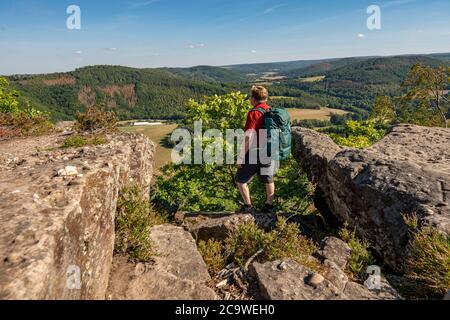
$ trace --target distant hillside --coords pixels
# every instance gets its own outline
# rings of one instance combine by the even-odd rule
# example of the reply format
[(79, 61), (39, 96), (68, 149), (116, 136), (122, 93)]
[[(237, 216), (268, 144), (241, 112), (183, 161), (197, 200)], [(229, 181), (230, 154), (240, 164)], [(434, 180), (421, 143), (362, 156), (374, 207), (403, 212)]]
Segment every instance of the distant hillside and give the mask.
[(108, 108), (116, 111), (121, 119), (142, 118), (175, 118), (183, 116), (185, 102), (190, 98), (199, 98), (205, 95), (220, 94), (231, 91), (231, 87), (221, 83), (196, 80), (194, 76), (187, 78), (166, 70), (150, 69), (138, 69), (115, 66), (95, 66), (78, 69), (72, 72), (31, 76), (11, 76), (12, 86), (20, 91), (25, 99), (30, 100), (33, 105), (43, 110), (50, 111), (54, 120), (61, 120), (72, 119), (76, 111), (92, 106), (98, 103), (104, 103)]
[(225, 66), (225, 68), (237, 71), (248, 74), (262, 74), (267, 72), (271, 72), (286, 73), (293, 70), (305, 68), (315, 64), (329, 62), (337, 60), (338, 59), (329, 59), (325, 60), (303, 60), (284, 62), (267, 63), (247, 64), (235, 65)]
[[(250, 84), (257, 79), (270, 87), (273, 105), (278, 107), (299, 108), (313, 108), (328, 107), (350, 111), (365, 116), (378, 95), (394, 95), (398, 93), (400, 84), (405, 78), (412, 65), (418, 62), (431, 66), (450, 65), (450, 54), (435, 54), (388, 57), (365, 57), (240, 65), (223, 67), (200, 66), (189, 68), (138, 69), (118, 66), (96, 66), (81, 68), (71, 72), (40, 75), (21, 75), (9, 77), (13, 87), (22, 93), (22, 100), (29, 100), (34, 107), (51, 113), (54, 120), (71, 120), (76, 112), (97, 104), (105, 104), (107, 108), (116, 111), (121, 119), (151, 118), (178, 119), (184, 116), (185, 103), (189, 98), (198, 99), (206, 95), (221, 94), (237, 90), (248, 92)], [(308, 82), (303, 79), (315, 76), (317, 80)], [(251, 73), (257, 74), (252, 78)]]
[(367, 60), (353, 63), (337, 68), (327, 73), (326, 74), (328, 82), (335, 82), (350, 81), (354, 83), (373, 84), (397, 84), (403, 81), (414, 64), (419, 63), (435, 67), (445, 64), (446, 62), (426, 56), (399, 56), (395, 57), (372, 58)]
[(288, 78), (305, 77), (323, 75), (328, 72), (335, 70), (339, 68), (351, 65), (358, 62), (366, 61), (370, 59), (370, 57), (360, 57), (356, 58), (348, 58), (333, 60), (324, 61), (310, 65), (309, 66), (284, 72), (283, 75), (287, 76)]
[(247, 82), (249, 79), (245, 73), (235, 70), (228, 69), (220, 67), (202, 66), (197, 66), (190, 68), (165, 68), (161, 69), (186, 78), (201, 81), (211, 82), (228, 83), (236, 83)]

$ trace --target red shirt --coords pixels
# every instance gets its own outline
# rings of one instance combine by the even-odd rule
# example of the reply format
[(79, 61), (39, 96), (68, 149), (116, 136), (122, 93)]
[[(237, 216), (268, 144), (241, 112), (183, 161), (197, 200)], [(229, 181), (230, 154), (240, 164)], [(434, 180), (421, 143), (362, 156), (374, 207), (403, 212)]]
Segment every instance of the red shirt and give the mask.
[(265, 103), (261, 103), (250, 111), (247, 116), (247, 119), (244, 131), (247, 132), (247, 131), (252, 129), (256, 131), (258, 133), (259, 130), (263, 128), (264, 122), (264, 116), (260, 111), (259, 113), (258, 109), (261, 108), (267, 111), (267, 110), (271, 108)]

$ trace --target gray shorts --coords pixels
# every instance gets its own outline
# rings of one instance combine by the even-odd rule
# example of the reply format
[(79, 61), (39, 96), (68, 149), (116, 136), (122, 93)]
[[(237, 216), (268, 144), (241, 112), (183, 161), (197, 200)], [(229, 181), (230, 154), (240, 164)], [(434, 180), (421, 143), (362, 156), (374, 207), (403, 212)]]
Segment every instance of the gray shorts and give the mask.
[(256, 175), (257, 175), (262, 184), (269, 184), (274, 182), (274, 175), (269, 172), (270, 165), (254, 164), (245, 164), (240, 168), (238, 170), (235, 179), (236, 183), (245, 184), (250, 183)]

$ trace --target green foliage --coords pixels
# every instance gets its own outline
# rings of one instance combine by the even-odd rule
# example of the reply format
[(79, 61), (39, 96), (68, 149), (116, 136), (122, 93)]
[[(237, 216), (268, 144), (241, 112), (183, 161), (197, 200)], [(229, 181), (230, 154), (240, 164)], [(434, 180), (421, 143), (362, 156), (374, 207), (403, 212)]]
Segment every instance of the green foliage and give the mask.
[(200, 103), (193, 100), (189, 100), (186, 106), (186, 118), (185, 122), (188, 126), (192, 125), (196, 121), (202, 121), (204, 130), (213, 129), (219, 129), (224, 135), (227, 129), (239, 129), (244, 127), (247, 113), (250, 108), (247, 95), (239, 92), (235, 92), (221, 96), (216, 95), (209, 97), (205, 97)]
[(18, 99), (19, 95), (15, 90), (10, 90), (9, 87), (9, 83), (7, 79), (3, 77), (0, 77), (0, 113), (15, 113), (19, 112), (19, 103)]
[(341, 239), (348, 243), (351, 250), (351, 254), (347, 264), (346, 272), (354, 279), (363, 279), (368, 266), (372, 265), (374, 261), (372, 256), (368, 249), (370, 245), (367, 241), (361, 241), (357, 236), (355, 231), (351, 232), (345, 226), (339, 233)]
[(117, 119), (115, 113), (108, 111), (104, 111), (97, 107), (89, 107), (86, 112), (82, 113), (78, 112), (75, 117), (74, 129), (79, 132), (94, 132), (98, 131), (105, 132), (111, 131), (115, 129), (117, 124)]
[(127, 254), (132, 261), (137, 262), (151, 262), (153, 253), (151, 248), (150, 233), (150, 227), (168, 222), (166, 216), (158, 212), (154, 209), (146, 198), (142, 189), (135, 185), (122, 189), (117, 204), (117, 211), (115, 223), (116, 232), (115, 247), (115, 251), (121, 254)]
[(161, 175), (157, 177), (155, 195), (155, 200), (166, 207), (178, 208), (185, 211), (217, 211), (221, 210), (228, 211), (235, 211), (238, 194), (234, 184), (234, 170), (227, 166), (206, 165), (179, 165), (169, 164), (161, 169)]
[(205, 262), (208, 267), (209, 273), (213, 276), (220, 271), (225, 267), (225, 258), (223, 254), (223, 244), (219, 241), (211, 239), (206, 242), (201, 240), (198, 245), (199, 252), (200, 252)]
[(62, 145), (61, 144), (61, 148), (79, 148), (81, 147), (95, 145), (93, 146), (102, 145), (106, 143), (106, 141), (105, 136), (101, 135), (87, 136), (76, 135), (65, 139)]
[[(109, 109), (114, 109), (119, 119), (123, 120), (140, 119), (181, 119), (185, 113), (185, 104), (188, 99), (200, 99), (203, 95), (224, 94), (237, 86), (188, 78), (167, 70), (157, 69), (138, 69), (116, 66), (93, 66), (79, 69), (72, 72), (46, 75), (26, 76), (18, 76), (10, 77), (14, 88), (20, 91), (25, 98), (31, 101), (33, 105), (50, 112), (53, 120), (73, 120), (77, 111), (82, 111), (93, 104), (105, 104)], [(50, 86), (45, 82), (66, 77), (72, 79), (74, 83), (56, 83)], [(129, 87), (127, 92), (117, 91), (111, 94), (105, 94), (106, 88), (113, 86), (120, 88)]]
[(413, 66), (406, 79), (402, 84), (404, 95), (399, 98), (401, 111), (401, 118), (403, 122), (413, 123), (421, 125), (435, 126), (439, 125), (443, 126), (447, 126), (446, 112), (450, 106), (447, 98), (445, 92), (450, 85), (450, 70), (442, 66), (434, 68), (430, 66), (424, 66), (420, 63)]
[(374, 120), (376, 123), (387, 124), (392, 124), (397, 120), (397, 116), (395, 106), (391, 98), (387, 96), (379, 96), (376, 100), (374, 105), (372, 109), (370, 118)]
[[(313, 189), (305, 173), (304, 174), (298, 163), (292, 156), (290, 160), (282, 163), (280, 168), (275, 177), (276, 193), (275, 203), (277, 207), (278, 211), (288, 213), (304, 215), (312, 214), (311, 208)], [(265, 193), (265, 186), (256, 179), (250, 186), (251, 193), (253, 197), (253, 203), (259, 206), (263, 206), (266, 200)]]
[(343, 146), (347, 146), (357, 148), (365, 148), (375, 143), (384, 137), (387, 132), (383, 129), (378, 129), (374, 120), (369, 120), (361, 122), (351, 120), (347, 121), (345, 126), (344, 135), (330, 134), (330, 137), (338, 144)]
[(425, 227), (420, 229), (418, 228), (412, 229), (412, 236), (408, 248), (409, 257), (406, 262), (405, 271), (406, 278), (416, 281), (418, 288), (416, 294), (431, 297), (439, 297), (445, 295), (450, 287), (450, 236), (441, 234), (435, 229), (431, 227)]
[(317, 249), (316, 245), (301, 235), (297, 225), (292, 223), (288, 223), (285, 219), (280, 217), (275, 229), (269, 232), (266, 232), (259, 228), (253, 223), (244, 224), (238, 227), (236, 231), (232, 232), (225, 241), (226, 252), (230, 254), (231, 260), (239, 266), (244, 266), (247, 261), (261, 249), (261, 253), (255, 259), (260, 262), (273, 261), (286, 258), (292, 259), (300, 263), (313, 269), (317, 269), (317, 265), (309, 258), (313, 252)]

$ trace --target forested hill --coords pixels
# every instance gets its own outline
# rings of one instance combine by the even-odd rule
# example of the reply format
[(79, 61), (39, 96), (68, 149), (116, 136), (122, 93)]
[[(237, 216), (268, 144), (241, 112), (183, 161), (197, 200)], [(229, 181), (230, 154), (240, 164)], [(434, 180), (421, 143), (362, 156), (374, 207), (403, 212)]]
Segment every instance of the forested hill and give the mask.
[(104, 104), (109, 109), (115, 110), (121, 119), (138, 119), (155, 118), (174, 119), (184, 117), (184, 104), (189, 98), (198, 99), (206, 95), (222, 94), (237, 90), (247, 92), (251, 83), (262, 83), (269, 86), (272, 95), (278, 98), (271, 102), (278, 107), (311, 108), (330, 107), (348, 110), (363, 115), (371, 106), (376, 96), (381, 94), (392, 95), (398, 93), (400, 84), (406, 76), (412, 65), (418, 62), (431, 66), (450, 65), (450, 54), (436, 54), (432, 55), (385, 57), (366, 57), (309, 61), (300, 61), (220, 67), (201, 66), (189, 68), (138, 69), (118, 66), (96, 66), (81, 68), (72, 72), (40, 75), (28, 75), (10, 76), (12, 87), (20, 91), (22, 101), (28, 100), (36, 108), (50, 112), (54, 120), (65, 120), (72, 119), (76, 111), (98, 104)]
[(190, 98), (200, 98), (206, 95), (222, 94), (231, 90), (229, 85), (216, 81), (202, 81), (193, 76), (188, 78), (168, 70), (154, 69), (139, 69), (116, 66), (95, 66), (78, 69), (72, 72), (42, 75), (26, 76), (11, 76), (12, 85), (22, 93), (23, 98), (29, 100), (37, 108), (51, 112), (53, 118), (59, 120), (71, 119), (76, 111), (103, 102), (108, 108), (116, 111), (121, 119), (150, 118), (175, 118), (183, 116), (185, 101)]

